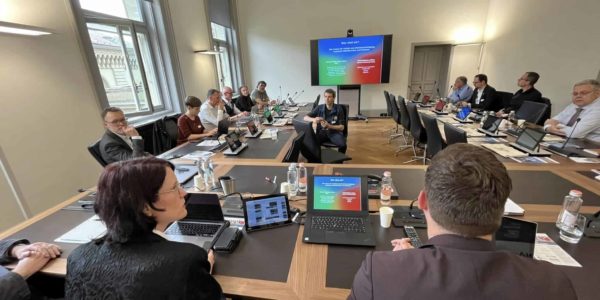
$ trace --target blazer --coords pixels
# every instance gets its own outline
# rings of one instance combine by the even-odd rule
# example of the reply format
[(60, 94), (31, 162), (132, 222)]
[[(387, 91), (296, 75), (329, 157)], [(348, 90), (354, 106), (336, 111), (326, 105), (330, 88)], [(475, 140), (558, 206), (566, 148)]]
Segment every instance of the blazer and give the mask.
[(476, 88), (473, 92), (470, 99), (471, 107), (477, 109), (483, 110), (484, 111), (488, 111), (493, 110), (494, 102), (497, 101), (496, 96), (496, 89), (489, 85), (486, 85), (481, 96), (479, 104), (476, 104), (477, 94), (478, 96), (478, 91)]
[(187, 243), (171, 242), (153, 233), (148, 233), (126, 243), (107, 243), (100, 240), (81, 245), (70, 254), (67, 261), (67, 272), (65, 282), (65, 299), (209, 299), (222, 299), (222, 288), (213, 277), (209, 274), (210, 264), (207, 259), (207, 252), (200, 247)]
[(536, 89), (533, 86), (530, 90), (524, 91), (520, 89), (515, 93), (511, 99), (508, 107), (503, 110), (508, 111), (517, 111), (523, 103), (525, 101), (530, 101), (544, 103), (542, 100), (542, 94)]
[[(28, 285), (25, 279), (18, 274), (10, 271), (0, 265), (0, 299), (29, 299), (31, 295)], [(28, 244), (28, 240), (5, 240), (0, 242), (0, 264), (11, 263), (17, 259), (11, 257), (9, 251), (14, 246), (18, 244)]]
[(146, 154), (144, 151), (144, 143), (143, 139), (132, 139), (133, 149), (121, 138), (117, 135), (109, 130), (107, 129), (100, 142), (100, 149), (101, 155), (105, 161), (109, 164), (115, 162), (145, 156)]
[(519, 299), (543, 299), (547, 300), (560, 299), (577, 299), (572, 283), (559, 267), (543, 261), (538, 261), (503, 251), (496, 251), (493, 242), (481, 239), (469, 239), (457, 235), (448, 234), (432, 237), (427, 244), (418, 249), (410, 249), (398, 251), (385, 251), (369, 252), (355, 276), (351, 293), (347, 299)]

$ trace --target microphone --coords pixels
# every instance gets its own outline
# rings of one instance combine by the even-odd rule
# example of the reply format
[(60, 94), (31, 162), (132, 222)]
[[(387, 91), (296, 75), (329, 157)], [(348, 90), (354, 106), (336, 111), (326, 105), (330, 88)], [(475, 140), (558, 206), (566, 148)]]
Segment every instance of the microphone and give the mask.
[(304, 91), (303, 89), (300, 93), (299, 92), (297, 96), (296, 94), (296, 98), (295, 96), (294, 100), (298, 98)]
[(565, 141), (560, 149), (563, 150), (570, 140), (571, 139), (576, 128), (581, 119), (580, 117), (578, 118), (577, 118), (575, 123), (573, 127), (572, 128), (571, 132), (568, 137), (566, 141)]
[(280, 84), (279, 88), (280, 90), (280, 95), (279, 99), (282, 100), (283, 99), (282, 94), (282, 88)]

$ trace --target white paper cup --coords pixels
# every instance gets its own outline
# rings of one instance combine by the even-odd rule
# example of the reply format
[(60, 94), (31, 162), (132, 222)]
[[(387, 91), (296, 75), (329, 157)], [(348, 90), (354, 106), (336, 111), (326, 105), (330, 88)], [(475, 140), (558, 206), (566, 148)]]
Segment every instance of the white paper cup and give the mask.
[(204, 190), (205, 188), (204, 180), (203, 176), (199, 175), (195, 175), (193, 179), (194, 183), (194, 187), (198, 189), (199, 190)]
[(289, 190), (289, 183), (287, 182), (282, 182), (280, 186), (280, 193), (283, 194), (288, 194)]
[(519, 127), (523, 126), (526, 121), (525, 119), (519, 119), (518, 121), (517, 119), (517, 124)]
[(391, 226), (391, 222), (393, 217), (393, 212), (395, 211), (390, 207), (386, 206), (379, 208), (380, 218), (380, 223), (381, 227), (385, 228), (389, 228)]

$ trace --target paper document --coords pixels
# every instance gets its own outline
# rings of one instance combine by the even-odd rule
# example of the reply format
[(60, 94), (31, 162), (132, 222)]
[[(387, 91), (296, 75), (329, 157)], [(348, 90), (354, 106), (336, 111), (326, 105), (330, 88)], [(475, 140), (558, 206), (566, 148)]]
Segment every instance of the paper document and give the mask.
[(185, 159), (194, 160), (205, 159), (215, 154), (209, 151), (195, 151), (193, 152), (183, 156), (182, 158)]
[(524, 215), (525, 210), (508, 197), (504, 208), (504, 215), (507, 216), (520, 216)]
[(70, 243), (83, 244), (91, 241), (102, 236), (106, 232), (106, 228), (104, 224), (97, 215), (95, 215), (88, 219), (67, 232), (55, 240), (55, 242)]
[(218, 140), (205, 140), (197, 144), (197, 146), (215, 146), (219, 145), (219, 144)]
[(520, 163), (540, 164), (544, 164), (549, 163), (558, 164), (559, 162), (548, 157), (542, 157), (528, 156), (526, 157), (509, 157), (512, 159)]
[(577, 163), (600, 163), (600, 159), (598, 158), (577, 157), (572, 157), (572, 155), (569, 159)]
[(575, 267), (581, 267), (583, 266), (579, 263), (557, 244), (545, 233), (537, 233), (536, 238), (534, 254), (534, 259), (546, 261), (556, 265), (568, 266)]

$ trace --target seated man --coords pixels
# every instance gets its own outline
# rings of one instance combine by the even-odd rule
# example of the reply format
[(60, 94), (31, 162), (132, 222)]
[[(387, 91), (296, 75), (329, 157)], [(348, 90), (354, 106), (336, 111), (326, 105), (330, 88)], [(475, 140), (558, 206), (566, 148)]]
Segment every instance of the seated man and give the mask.
[(251, 97), (252, 101), (256, 104), (268, 105), (270, 103), (270, 99), (266, 91), (266, 82), (262, 80), (258, 82), (256, 89), (253, 90), (250, 97)]
[(475, 75), (473, 83), (476, 89), (473, 93), (469, 101), (473, 109), (478, 109), (483, 111), (487, 111), (492, 110), (495, 99), (496, 89), (491, 86), (487, 84), (487, 75), (483, 74)]
[(148, 154), (144, 152), (144, 141), (137, 131), (133, 126), (129, 126), (122, 110), (116, 107), (108, 107), (103, 111), (102, 116), (105, 128), (107, 129), (100, 142), (100, 150), (102, 158), (109, 164), (115, 162), (148, 155)]
[(452, 145), (435, 155), (425, 173), (425, 185), (418, 197), (418, 207), (423, 210), (428, 225), (427, 232), (429, 239), (426, 244), (417, 249), (413, 248), (409, 239), (392, 240), (393, 251), (378, 251), (368, 253), (356, 275), (349, 299), (573, 299), (577, 298), (572, 283), (559, 267), (544, 261), (540, 261), (503, 251), (496, 251), (491, 236), (500, 226), (506, 200), (512, 188), (511, 180), (505, 167), (491, 152), (476, 146), (462, 143)]
[(497, 112), (497, 117), (507, 114), (511, 111), (516, 111), (520, 108), (524, 101), (530, 101), (543, 103), (542, 98), (542, 94), (538, 90), (534, 88), (535, 83), (539, 80), (540, 76), (537, 72), (525, 72), (518, 80), (518, 86), (521, 88), (514, 94), (507, 107)]
[[(546, 121), (544, 128), (548, 132), (563, 136), (571, 136), (574, 138), (586, 138), (596, 142), (600, 142), (600, 82), (596, 80), (591, 79), (579, 82), (574, 85), (572, 95), (572, 102), (562, 111), (554, 117)], [(577, 126), (575, 125), (579, 119)]]
[(12, 272), (0, 266), (0, 299), (32, 299), (32, 294), (26, 280), (45, 266), (49, 260), (53, 259), (60, 256), (61, 251), (59, 247), (53, 244), (39, 243), (29, 244), (28, 240), (5, 240), (0, 242), (0, 264), (13, 263), (11, 262), (19, 261)]
[(245, 116), (249, 115), (249, 112), (243, 111), (243, 112), (234, 104), (233, 97), (233, 91), (231, 87), (226, 86), (222, 89), (222, 93), (223, 95), (222, 100), (224, 103), (224, 108), (226, 113), (231, 116)]
[(225, 103), (221, 99), (220, 92), (216, 89), (209, 89), (207, 95), (207, 99), (202, 105), (200, 111), (200, 120), (206, 131), (211, 131), (218, 127), (218, 122), (226, 118), (228, 118), (231, 122), (246, 114), (244, 113), (232, 116), (231, 116), (226, 112), (225, 107)]
[(448, 97), (451, 103), (456, 104), (462, 101), (468, 101), (471, 97), (473, 90), (467, 83), (467, 78), (464, 76), (457, 77), (453, 86), (453, 90)]
[(345, 136), (343, 134), (344, 128), (344, 124), (346, 124), (347, 117), (342, 106), (335, 103), (336, 92), (332, 89), (328, 89), (324, 92), (325, 104), (319, 105), (304, 117), (305, 121), (313, 122), (317, 129), (316, 133), (320, 144), (324, 142), (330, 142), (336, 145), (340, 153), (345, 153), (347, 148)]

